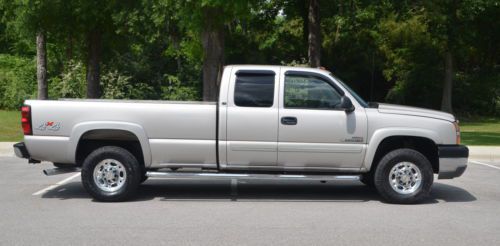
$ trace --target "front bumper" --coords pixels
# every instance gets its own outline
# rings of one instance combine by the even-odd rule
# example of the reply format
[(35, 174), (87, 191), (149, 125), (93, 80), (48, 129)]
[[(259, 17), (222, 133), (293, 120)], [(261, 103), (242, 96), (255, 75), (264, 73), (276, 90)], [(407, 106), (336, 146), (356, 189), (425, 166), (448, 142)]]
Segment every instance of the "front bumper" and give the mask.
[(439, 166), (439, 170), (438, 179), (451, 179), (456, 177), (460, 177), (465, 171), (467, 167), (468, 158), (469, 154), (469, 150), (466, 146), (462, 145), (438, 145)]

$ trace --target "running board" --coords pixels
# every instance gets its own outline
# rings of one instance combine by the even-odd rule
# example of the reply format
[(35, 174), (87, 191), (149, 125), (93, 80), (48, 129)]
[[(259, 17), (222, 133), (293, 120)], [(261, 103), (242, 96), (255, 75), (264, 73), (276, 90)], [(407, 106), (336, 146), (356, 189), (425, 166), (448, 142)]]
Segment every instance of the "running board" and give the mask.
[(202, 172), (198, 173), (194, 172), (147, 172), (145, 176), (153, 178), (170, 179), (243, 179), (266, 180), (296, 180), (319, 181), (337, 181), (341, 180), (356, 181), (360, 180), (361, 175), (306, 175), (284, 174), (249, 174), (227, 173), (214, 173)]
[(74, 167), (65, 167), (61, 168), (58, 168), (44, 169), (43, 172), (46, 176), (50, 176), (62, 174), (74, 172), (80, 172), (81, 170), (80, 168)]

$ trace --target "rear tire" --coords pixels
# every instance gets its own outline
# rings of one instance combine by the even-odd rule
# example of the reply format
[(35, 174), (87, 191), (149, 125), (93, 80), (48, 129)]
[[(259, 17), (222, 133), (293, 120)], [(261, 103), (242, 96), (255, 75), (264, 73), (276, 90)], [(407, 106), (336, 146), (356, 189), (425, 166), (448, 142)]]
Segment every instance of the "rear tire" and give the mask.
[(129, 199), (136, 193), (142, 174), (141, 167), (135, 156), (125, 149), (114, 146), (106, 146), (97, 149), (87, 156), (83, 163), (81, 173), (83, 186), (92, 197), (99, 201), (112, 202), (123, 201)]
[(431, 189), (433, 181), (433, 171), (432, 166), (428, 159), (419, 152), (412, 149), (397, 149), (386, 154), (380, 161), (376, 169), (374, 177), (374, 183), (377, 190), (382, 197), (389, 203), (410, 204), (418, 203), (427, 197)]

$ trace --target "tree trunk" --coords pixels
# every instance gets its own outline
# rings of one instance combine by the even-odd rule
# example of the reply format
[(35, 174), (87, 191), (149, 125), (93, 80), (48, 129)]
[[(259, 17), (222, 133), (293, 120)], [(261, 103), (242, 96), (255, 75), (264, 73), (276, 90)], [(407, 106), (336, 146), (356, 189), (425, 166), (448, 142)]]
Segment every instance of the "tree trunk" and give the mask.
[(203, 64), (203, 101), (216, 101), (218, 85), (222, 75), (222, 71), (224, 63), (224, 23), (218, 22), (214, 16), (222, 16), (223, 14), (221, 9), (212, 7), (203, 8), (204, 21), (202, 35), (202, 43), (204, 51)]
[(67, 62), (73, 59), (73, 50), (74, 42), (73, 35), (70, 33), (69, 32), (67, 39), (67, 43), (65, 53)]
[(320, 63), (321, 53), (320, 55), (321, 43), (320, 21), (319, 10), (319, 0), (309, 0), (308, 22), (309, 36), (308, 35), (309, 47), (308, 51), (309, 65), (312, 67), (319, 67)]
[(302, 24), (303, 31), (302, 36), (304, 44), (304, 45), (308, 44), (309, 35), (309, 31), (308, 24), (309, 26), (308, 20), (309, 16), (309, 1), (307, 0), (297, 0), (298, 8), (301, 10), (300, 13), (303, 23)]
[(100, 98), (100, 70), (101, 48), (101, 32), (97, 29), (93, 29), (88, 35), (88, 57), (86, 77), (87, 85), (87, 98)]
[(445, 56), (445, 73), (443, 87), (443, 93), (442, 97), (441, 110), (447, 112), (451, 113), (453, 112), (452, 107), (452, 93), (454, 72), (453, 63), (454, 63), (452, 54), (450, 51), (446, 51)]
[(44, 100), (48, 99), (48, 95), (47, 74), (47, 68), (46, 45), (46, 40), (45, 33), (41, 30), (37, 32), (36, 40), (37, 54), (37, 73), (38, 95), (37, 99)]

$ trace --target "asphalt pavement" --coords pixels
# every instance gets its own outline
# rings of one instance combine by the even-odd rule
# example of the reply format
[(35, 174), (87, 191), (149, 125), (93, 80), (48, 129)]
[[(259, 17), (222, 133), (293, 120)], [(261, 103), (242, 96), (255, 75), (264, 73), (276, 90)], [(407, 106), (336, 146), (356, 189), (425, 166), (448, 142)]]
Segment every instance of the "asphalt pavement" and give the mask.
[(200, 181), (148, 180), (140, 187), (139, 194), (133, 201), (118, 203), (102, 203), (93, 200), (82, 187), (78, 173), (72, 173), (48, 177), (42, 174), (42, 169), (51, 167), (50, 162), (31, 166), (24, 160), (13, 157), (0, 157), (0, 245), (225, 245), (451, 245), (498, 245), (500, 241), (500, 161), (473, 159), (463, 177), (451, 180), (436, 180), (429, 199), (419, 205), (396, 205), (384, 203), (376, 192), (358, 182), (339, 182), (322, 184), (318, 182), (302, 182), (240, 181), (231, 187), (231, 181)]

